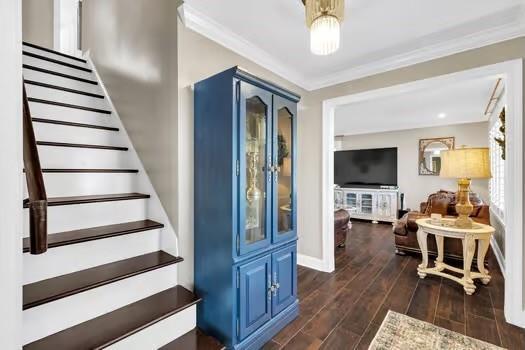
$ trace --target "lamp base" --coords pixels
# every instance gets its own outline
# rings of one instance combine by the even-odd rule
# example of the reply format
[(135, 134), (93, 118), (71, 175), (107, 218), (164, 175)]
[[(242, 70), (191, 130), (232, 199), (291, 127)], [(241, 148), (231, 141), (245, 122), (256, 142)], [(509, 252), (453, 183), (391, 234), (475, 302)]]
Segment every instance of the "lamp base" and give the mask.
[(469, 217), (473, 210), (473, 205), (471, 204), (469, 196), (471, 180), (467, 178), (463, 178), (458, 180), (458, 190), (457, 197), (456, 210), (458, 217), (455, 222), (456, 227), (463, 228), (472, 228), (473, 224), (473, 220)]

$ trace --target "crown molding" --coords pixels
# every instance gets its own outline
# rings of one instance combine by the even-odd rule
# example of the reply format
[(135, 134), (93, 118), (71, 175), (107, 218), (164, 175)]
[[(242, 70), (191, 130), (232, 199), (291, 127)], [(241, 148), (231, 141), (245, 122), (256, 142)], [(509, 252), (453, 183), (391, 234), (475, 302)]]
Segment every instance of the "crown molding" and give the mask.
[(402, 68), (504, 41), (525, 36), (525, 5), (519, 5), (502, 12), (495, 13), (478, 21), (478, 22), (497, 21), (502, 24), (466, 35), (461, 35), (471, 23), (459, 26), (447, 31), (446, 34), (454, 36), (456, 32), (458, 39), (446, 40), (439, 37), (446, 32), (430, 35), (438, 44), (425, 45), (421, 48), (400, 54), (389, 55), (379, 59), (371, 59), (367, 63), (339, 71), (317, 79), (310, 79), (293, 68), (280, 61), (276, 57), (254, 45), (243, 38), (192, 7), (185, 3), (179, 8), (181, 18), (186, 27), (231, 50), (308, 91), (316, 90), (389, 71)]
[[(401, 54), (389, 56), (379, 60), (373, 60), (369, 63), (337, 72), (315, 81), (310, 82), (314, 89), (319, 89), (354, 80), (410, 66), (474, 49), (525, 36), (525, 6), (521, 5), (516, 8), (514, 7), (504, 13), (497, 13), (482, 20), (488, 20), (497, 16), (505, 18), (509, 20), (504, 24), (463, 36), (457, 39), (449, 40), (435, 44), (426, 46), (419, 49)], [(454, 31), (461, 32), (464, 26), (458, 26)], [(433, 37), (439, 40), (439, 35)]]
[(309, 86), (308, 81), (299, 73), (288, 67), (277, 59), (272, 55), (249, 42), (243, 38), (187, 4), (185, 2), (179, 9), (179, 13), (185, 26), (194, 31), (248, 59), (304, 89), (309, 90), (305, 87)]

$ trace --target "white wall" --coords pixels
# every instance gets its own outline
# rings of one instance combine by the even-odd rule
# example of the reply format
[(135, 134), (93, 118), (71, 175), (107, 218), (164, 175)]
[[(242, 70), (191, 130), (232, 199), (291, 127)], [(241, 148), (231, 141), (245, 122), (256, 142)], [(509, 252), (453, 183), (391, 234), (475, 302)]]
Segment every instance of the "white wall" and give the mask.
[(20, 1), (0, 1), (0, 41), (2, 45), (2, 55), (0, 55), (0, 66), (4, 68), (0, 82), (0, 108), (2, 115), (0, 126), (0, 147), (1, 151), (0, 174), (0, 191), (3, 199), (0, 210), (0, 275), (2, 279), (0, 286), (0, 336), (2, 349), (21, 349), (22, 317), (22, 203), (23, 198), (22, 189), (23, 174), (22, 169), (22, 74), (21, 40), (22, 34), (22, 10)]
[(81, 56), (82, 53), (78, 50), (78, 20), (79, 0), (54, 0), (54, 49), (63, 53), (75, 56)]
[[(463, 145), (470, 147), (488, 147), (487, 122), (462, 124), (446, 126), (367, 134), (346, 136), (341, 138), (341, 149), (345, 150), (398, 147), (398, 184), (400, 193), (405, 193), (405, 207), (414, 210), (419, 210), (420, 203), (426, 201), (428, 195), (441, 189), (455, 191), (457, 190), (457, 183), (455, 179), (442, 178), (438, 176), (419, 175), (418, 168), (418, 155), (419, 140), (423, 138), (450, 137), (455, 137), (456, 147)], [(484, 201), (488, 202), (488, 180), (472, 180), (471, 190), (480, 195)]]

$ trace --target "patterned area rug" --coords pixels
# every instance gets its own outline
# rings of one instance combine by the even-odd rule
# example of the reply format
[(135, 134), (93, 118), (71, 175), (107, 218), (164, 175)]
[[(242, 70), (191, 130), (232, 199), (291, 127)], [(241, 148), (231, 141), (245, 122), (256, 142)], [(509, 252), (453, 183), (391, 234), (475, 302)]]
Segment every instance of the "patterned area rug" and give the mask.
[(497, 346), (457, 333), (411, 317), (391, 311), (389, 311), (368, 350), (499, 350), (504, 349)]

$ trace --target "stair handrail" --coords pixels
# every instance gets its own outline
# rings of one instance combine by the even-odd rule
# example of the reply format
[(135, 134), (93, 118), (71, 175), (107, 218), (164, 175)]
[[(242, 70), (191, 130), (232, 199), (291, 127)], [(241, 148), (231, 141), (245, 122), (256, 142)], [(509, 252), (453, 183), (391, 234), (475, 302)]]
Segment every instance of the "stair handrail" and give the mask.
[(30, 254), (41, 254), (47, 252), (47, 197), (38, 152), (29, 105), (26, 93), (25, 85), (23, 83), (23, 157), (28, 193), (28, 199), (26, 199), (24, 205), (29, 208), (30, 234)]

